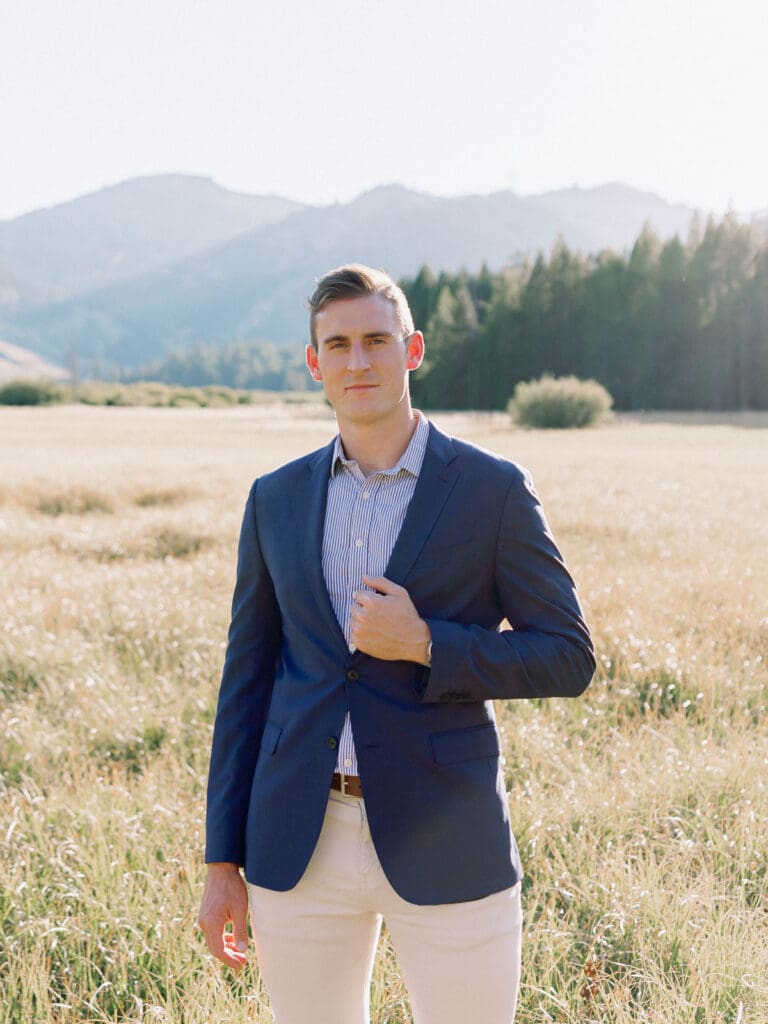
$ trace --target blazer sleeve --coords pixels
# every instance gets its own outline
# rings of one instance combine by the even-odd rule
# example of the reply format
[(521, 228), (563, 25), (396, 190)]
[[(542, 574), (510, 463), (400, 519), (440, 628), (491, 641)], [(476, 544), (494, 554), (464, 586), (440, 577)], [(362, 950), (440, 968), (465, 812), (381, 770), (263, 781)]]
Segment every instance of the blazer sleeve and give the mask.
[(281, 619), (273, 585), (259, 542), (256, 515), (256, 486), (254, 482), (247, 502), (240, 535), (231, 621), (215, 721), (208, 783), (205, 862), (244, 863), (246, 824), (251, 785), (282, 645)]
[(494, 577), (500, 607), (511, 628), (500, 631), (476, 625), (427, 618), (433, 641), (431, 668), (422, 677), (420, 700), (430, 702), (453, 702), (580, 695), (590, 683), (595, 667), (593, 646), (572, 579), (557, 548), (529, 474), (517, 466), (506, 496), (498, 531)]

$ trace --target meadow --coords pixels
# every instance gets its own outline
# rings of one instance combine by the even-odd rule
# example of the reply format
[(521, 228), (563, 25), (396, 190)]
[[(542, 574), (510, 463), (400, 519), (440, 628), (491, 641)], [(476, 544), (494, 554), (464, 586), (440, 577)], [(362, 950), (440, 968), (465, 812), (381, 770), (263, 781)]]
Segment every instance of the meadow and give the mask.
[[(253, 477), (330, 439), (335, 424), (323, 406), (149, 409), (72, 406), (0, 410), (0, 1024), (131, 1022), (266, 1024), (271, 1018), (255, 965), (235, 978), (210, 958), (194, 923), (201, 886), (205, 777), (243, 504)], [(524, 862), (525, 944), (518, 1024), (610, 1022), (614, 1024), (765, 1024), (768, 1020), (768, 729), (768, 418), (626, 419), (589, 431), (512, 430), (505, 415), (435, 416), (442, 427), (518, 460), (532, 471), (554, 531), (579, 587), (600, 662), (592, 687), (578, 701), (508, 702), (498, 707), (512, 820)], [(372, 1020), (379, 1024), (407, 1024), (407, 998), (385, 933), (374, 975)]]

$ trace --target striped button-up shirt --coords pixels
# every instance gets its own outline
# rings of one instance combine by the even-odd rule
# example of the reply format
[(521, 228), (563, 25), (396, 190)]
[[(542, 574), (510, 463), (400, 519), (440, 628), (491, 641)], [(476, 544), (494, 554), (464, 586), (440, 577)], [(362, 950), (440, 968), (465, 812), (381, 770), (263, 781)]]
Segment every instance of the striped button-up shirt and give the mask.
[[(340, 436), (336, 438), (329, 482), (323, 541), (322, 564), (325, 581), (337, 619), (351, 651), (355, 649), (350, 639), (350, 615), (354, 593), (363, 588), (362, 577), (383, 575), (401, 528), (414, 491), (425, 453), (429, 429), (427, 420), (418, 412), (419, 421), (407, 448), (394, 467), (365, 477), (357, 462), (345, 458)], [(358, 768), (349, 716), (347, 712), (338, 749), (337, 772), (357, 776)]]

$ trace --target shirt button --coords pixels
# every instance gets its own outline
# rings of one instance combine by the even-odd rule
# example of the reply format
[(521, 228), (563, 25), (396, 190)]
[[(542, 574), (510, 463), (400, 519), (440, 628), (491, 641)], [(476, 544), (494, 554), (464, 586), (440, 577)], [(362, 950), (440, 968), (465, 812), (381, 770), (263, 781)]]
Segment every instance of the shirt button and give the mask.
[(350, 653), (355, 653), (357, 649), (355, 644), (350, 642), (348, 646)]
[(344, 767), (349, 768), (352, 766), (352, 760), (349, 758), (345, 758), (344, 763)]
[(363, 541), (361, 538), (357, 538), (355, 541), (355, 547), (359, 549), (360, 547), (361, 549), (363, 545)]
[(359, 673), (354, 669), (349, 669), (346, 674), (346, 679), (351, 682), (356, 682), (359, 678)]
[(362, 497), (364, 500), (368, 500), (370, 498), (370, 494), (368, 491), (364, 491), (366, 492), (363, 492)]
[(338, 743), (336, 737), (327, 737), (326, 744), (328, 749), (333, 750), (337, 748)]

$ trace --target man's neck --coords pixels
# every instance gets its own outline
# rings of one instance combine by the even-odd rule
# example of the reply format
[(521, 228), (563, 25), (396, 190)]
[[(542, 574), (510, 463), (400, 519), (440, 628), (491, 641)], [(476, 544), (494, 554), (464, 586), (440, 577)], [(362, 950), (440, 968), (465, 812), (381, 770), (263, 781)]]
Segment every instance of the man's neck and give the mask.
[(359, 468), (365, 476), (392, 468), (398, 461), (406, 450), (419, 422), (419, 414), (409, 408), (407, 416), (393, 428), (391, 424), (384, 428), (378, 423), (364, 424), (347, 423), (340, 426), (340, 435), (346, 457), (358, 463)]

